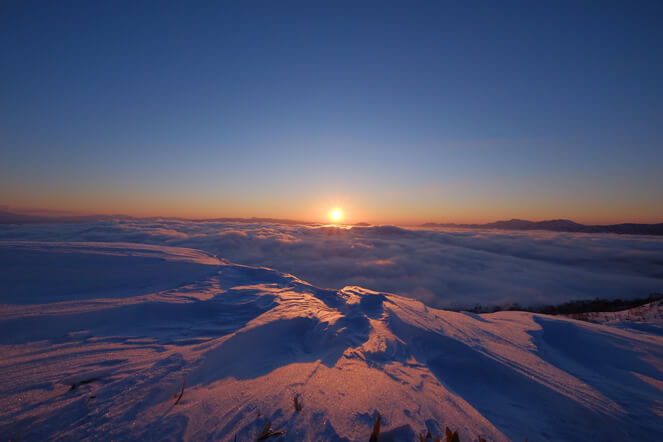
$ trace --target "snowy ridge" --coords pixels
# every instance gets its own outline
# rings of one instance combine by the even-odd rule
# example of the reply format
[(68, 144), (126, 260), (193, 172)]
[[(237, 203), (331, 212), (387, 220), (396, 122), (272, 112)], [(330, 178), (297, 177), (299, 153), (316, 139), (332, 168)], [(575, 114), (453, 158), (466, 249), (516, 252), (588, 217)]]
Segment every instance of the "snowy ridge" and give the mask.
[[(289, 275), (270, 269), (235, 265), (194, 250), (142, 245), (5, 242), (0, 243), (0, 261), (14, 265), (0, 271), (4, 292), (0, 309), (0, 393), (6, 402), (0, 410), (0, 434), (19, 439), (187, 439), (254, 440), (267, 422), (287, 433), (269, 440), (368, 440), (377, 413), (383, 414), (381, 440), (414, 440), (427, 431), (441, 436), (446, 426), (458, 431), (461, 440), (591, 440), (651, 440), (663, 432), (663, 339), (657, 334), (523, 312), (506, 312), (478, 315), (433, 309), (411, 299), (356, 287), (332, 290), (318, 288)], [(66, 273), (66, 269), (85, 265), (85, 273), (96, 275), (72, 292), (66, 283), (80, 279), (80, 272)], [(294, 398), (303, 406), (296, 412)], [(175, 404), (186, 380), (180, 402)]]

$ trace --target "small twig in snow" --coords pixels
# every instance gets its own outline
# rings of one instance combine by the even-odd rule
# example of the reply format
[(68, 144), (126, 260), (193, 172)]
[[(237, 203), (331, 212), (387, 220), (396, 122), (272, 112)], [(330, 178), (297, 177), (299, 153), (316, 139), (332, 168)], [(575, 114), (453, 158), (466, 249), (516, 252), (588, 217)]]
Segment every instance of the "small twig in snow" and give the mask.
[(257, 440), (259, 441), (268, 439), (268, 438), (285, 434), (285, 431), (280, 430), (278, 431), (272, 431), (271, 426), (271, 422), (267, 422), (264, 428), (263, 429), (259, 434)]
[(183, 395), (185, 386), (186, 384), (186, 380), (184, 380), (182, 386), (181, 391), (177, 399), (174, 404), (175, 405), (177, 405), (180, 401)]
[(459, 439), (458, 431), (456, 429), (456, 431), (452, 433), (450, 429), (447, 426), (445, 430), (446, 436), (446, 441), (449, 442), (460, 442)]
[(381, 420), (382, 415), (379, 412), (378, 415), (374, 423), (373, 430), (373, 431), (370, 437), (369, 442), (378, 442), (380, 432)]
[(88, 384), (98, 380), (100, 379), (98, 377), (94, 377), (92, 378), (86, 379), (76, 382), (72, 383), (70, 387), (69, 391), (75, 390), (78, 386)]

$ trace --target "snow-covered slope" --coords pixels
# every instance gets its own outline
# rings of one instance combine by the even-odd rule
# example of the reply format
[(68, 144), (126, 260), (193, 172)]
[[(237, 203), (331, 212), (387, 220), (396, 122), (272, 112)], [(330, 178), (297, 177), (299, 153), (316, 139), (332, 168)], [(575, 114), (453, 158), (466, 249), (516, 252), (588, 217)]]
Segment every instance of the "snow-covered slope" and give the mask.
[[(549, 316), (517, 312), (477, 315), (432, 309), (414, 300), (353, 286), (337, 291), (316, 288), (290, 275), (264, 268), (234, 265), (197, 250), (129, 244), (0, 242), (0, 352), (0, 433), (6, 439), (125, 439), (254, 440), (267, 423), (286, 434), (269, 440), (368, 440), (377, 413), (383, 414), (381, 440), (415, 440), (420, 432), (443, 433), (445, 426), (459, 431), (461, 441), (476, 440), (479, 435), (488, 440), (654, 440), (663, 433), (663, 338), (654, 334)], [(303, 408), (296, 412), (294, 397)]]

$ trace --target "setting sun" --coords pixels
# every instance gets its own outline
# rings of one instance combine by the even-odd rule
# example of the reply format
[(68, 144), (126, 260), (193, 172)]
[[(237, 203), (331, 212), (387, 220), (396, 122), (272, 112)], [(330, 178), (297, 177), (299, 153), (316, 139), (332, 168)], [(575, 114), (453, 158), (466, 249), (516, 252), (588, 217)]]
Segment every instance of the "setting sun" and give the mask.
[(337, 209), (333, 209), (330, 214), (331, 220), (335, 222), (341, 221), (343, 215), (341, 211), (342, 210), (335, 208)]

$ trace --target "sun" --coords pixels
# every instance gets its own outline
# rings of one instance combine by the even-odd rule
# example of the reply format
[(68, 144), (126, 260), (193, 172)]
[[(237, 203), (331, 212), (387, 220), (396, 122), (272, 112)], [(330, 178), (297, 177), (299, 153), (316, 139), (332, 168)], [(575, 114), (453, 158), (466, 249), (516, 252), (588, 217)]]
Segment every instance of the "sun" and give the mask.
[(330, 213), (330, 217), (332, 221), (337, 222), (341, 221), (343, 217), (343, 214), (341, 210), (337, 208), (333, 209), (332, 209)]

